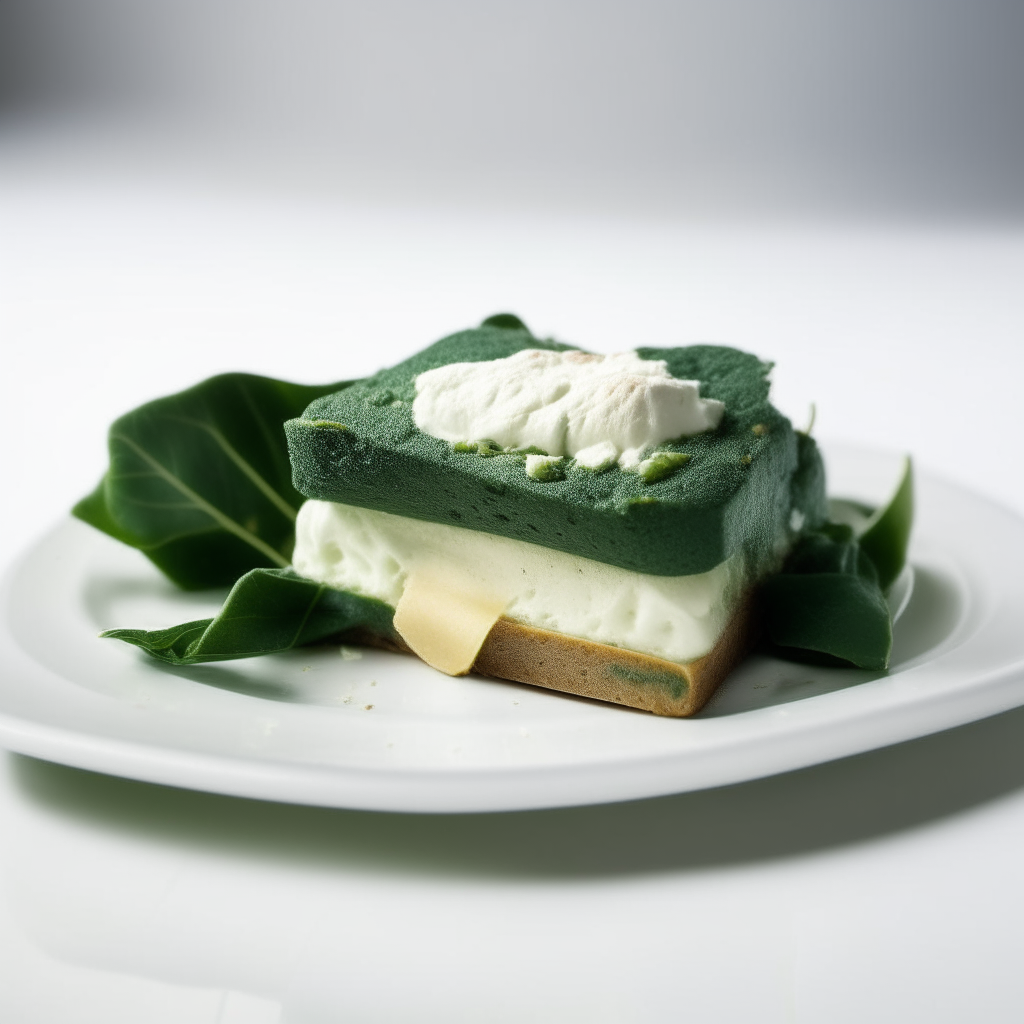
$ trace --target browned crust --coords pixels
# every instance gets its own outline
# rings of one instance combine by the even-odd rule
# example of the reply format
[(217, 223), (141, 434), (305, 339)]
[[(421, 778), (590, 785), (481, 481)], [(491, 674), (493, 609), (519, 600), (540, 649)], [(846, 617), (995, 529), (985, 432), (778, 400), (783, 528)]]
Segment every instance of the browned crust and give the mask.
[[(505, 618), (499, 619), (487, 636), (472, 669), (480, 674), (520, 682), (641, 709), (665, 716), (684, 717), (698, 713), (724, 679), (751, 649), (755, 638), (753, 600), (749, 596), (741, 604), (710, 652), (701, 658), (682, 664), (521, 624)], [(400, 640), (362, 633), (347, 636), (354, 642), (412, 653)]]
[(708, 655), (683, 665), (631, 651), (526, 626), (503, 618), (490, 631), (473, 668), (482, 674), (507, 679), (646, 710), (662, 716), (684, 717), (697, 713), (736, 664), (749, 652), (752, 636), (752, 602), (748, 599), (740, 606)]

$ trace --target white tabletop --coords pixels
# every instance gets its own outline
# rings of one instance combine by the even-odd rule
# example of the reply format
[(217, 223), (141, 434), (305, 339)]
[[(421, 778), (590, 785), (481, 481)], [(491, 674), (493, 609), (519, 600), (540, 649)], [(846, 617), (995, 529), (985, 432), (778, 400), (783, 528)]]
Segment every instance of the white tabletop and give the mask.
[[(1024, 821), (1024, 710), (893, 748), (731, 788), (629, 804), (504, 815), (409, 816), (291, 807), (167, 789), (8, 756), (0, 780), (0, 1017), (16, 1022), (86, 1022), (555, 1021), (1007, 1021), (1019, 1019)], [(0, 326), (4, 339), (5, 500), (0, 511), (0, 556), (7, 562), (94, 484), (104, 466), (104, 428), (117, 413), (221, 370), (242, 369), (310, 382), (362, 375), (499, 309), (518, 312), (534, 330), (600, 350), (707, 340), (737, 345), (775, 359), (775, 401), (801, 425), (815, 402), (818, 434), (909, 451), (925, 466), (1024, 511), (1018, 396), (1024, 363), (1024, 232), (976, 225), (703, 225), (421, 209), (378, 209), (107, 173), (100, 177), (12, 158), (0, 178)]]

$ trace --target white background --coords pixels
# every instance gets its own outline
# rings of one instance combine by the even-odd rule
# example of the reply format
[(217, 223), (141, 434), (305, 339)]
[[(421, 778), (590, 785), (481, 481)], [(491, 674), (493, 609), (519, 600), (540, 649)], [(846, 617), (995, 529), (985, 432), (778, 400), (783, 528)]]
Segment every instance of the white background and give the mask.
[[(0, 315), (4, 499), (0, 554), (7, 563), (93, 485), (104, 467), (104, 429), (119, 412), (220, 370), (241, 369), (312, 382), (364, 374), (498, 310), (515, 310), (535, 330), (602, 351), (700, 340), (734, 344), (775, 360), (775, 401), (801, 425), (816, 402), (816, 434), (911, 452), (921, 465), (1024, 511), (1020, 436), (1024, 261), (1021, 192), (1019, 9), (1011, 4), (916, 4), (826, 5), (775, 4), (776, 17), (750, 21), (752, 7), (650, 4), (628, 18), (619, 6), (529, 8), (514, 25), (491, 5), (434, 4), (417, 22), (409, 5), (300, 5), (258, 4), (247, 21), (233, 4), (150, 5), (151, 18), (132, 22), (129, 5), (89, 0), (82, 22), (69, 23), (66, 3), (12, 4), (25, 35), (0, 140)], [(501, 815), (419, 817), (285, 807), (169, 790), (9, 757), (0, 786), (0, 1017), (21, 1022), (581, 1021), (1011, 1021), (1020, 1019), (1024, 836), (1024, 711), (895, 748), (723, 790), (608, 807)]]

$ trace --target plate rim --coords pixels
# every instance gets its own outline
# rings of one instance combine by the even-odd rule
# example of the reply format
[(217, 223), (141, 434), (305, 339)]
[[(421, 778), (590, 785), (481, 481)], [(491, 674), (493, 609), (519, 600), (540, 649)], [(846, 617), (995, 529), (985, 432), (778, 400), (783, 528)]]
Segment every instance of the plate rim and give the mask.
[[(960, 669), (958, 685), (941, 689), (924, 701), (914, 692), (881, 691), (881, 699), (862, 699), (870, 682), (797, 701), (702, 721), (714, 744), (627, 760), (628, 771), (615, 758), (592, 763), (436, 768), (357, 767), (211, 752), (102, 734), (18, 713), (9, 700), (12, 685), (43, 686), (101, 703), (103, 696), (34, 659), (12, 633), (10, 603), (17, 599), (17, 582), (29, 561), (68, 528), (69, 516), (34, 542), (10, 565), (3, 581), (0, 632), (0, 743), (11, 751), (84, 769), (155, 783), (255, 799), (321, 806), (410, 813), (469, 813), (526, 810), (618, 802), (730, 785), (854, 755), (971, 722), (1024, 704), (1024, 638), (1013, 658), (975, 675)], [(1024, 518), (998, 502), (934, 473), (922, 478), (1012, 522), (1024, 538)], [(982, 611), (981, 622), (959, 643), (931, 658), (912, 660), (905, 670), (874, 682), (928, 674), (928, 667), (974, 642), (1000, 608), (997, 595), (996, 606)], [(743, 716), (757, 715), (784, 724), (769, 731), (731, 728)], [(891, 453), (858, 446), (836, 446), (862, 455), (891, 457)], [(813, 715), (799, 710), (810, 702), (824, 713)]]

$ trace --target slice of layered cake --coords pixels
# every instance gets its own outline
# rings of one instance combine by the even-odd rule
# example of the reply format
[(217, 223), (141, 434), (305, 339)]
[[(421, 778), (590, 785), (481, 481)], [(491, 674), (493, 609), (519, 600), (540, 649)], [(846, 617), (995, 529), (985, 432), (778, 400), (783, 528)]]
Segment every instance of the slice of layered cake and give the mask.
[(331, 587), (375, 600), (394, 609), (392, 633), (362, 629), (363, 640), (410, 650), (435, 667), (454, 676), (470, 670), (672, 715), (694, 714), (749, 647), (754, 633), (751, 597), (760, 581), (776, 571), (801, 534), (825, 521), (824, 471), (815, 444), (768, 403), (770, 363), (726, 347), (641, 348), (612, 355), (594, 354), (534, 336), (514, 317), (500, 314), (478, 328), (449, 336), (395, 367), (316, 400), (286, 427), (296, 489), (309, 499), (299, 511), (293, 565), (298, 574)]

